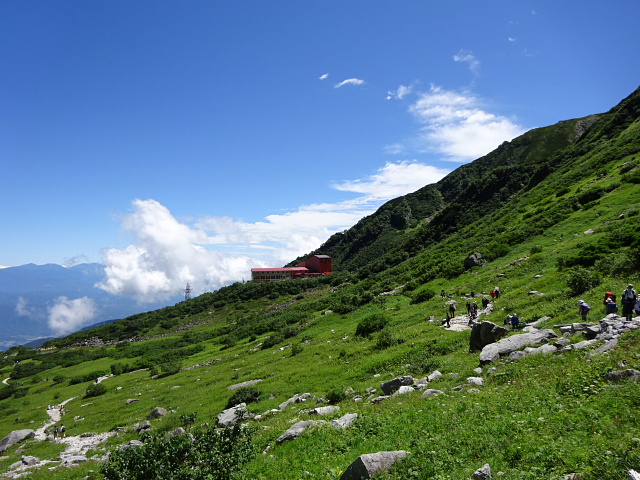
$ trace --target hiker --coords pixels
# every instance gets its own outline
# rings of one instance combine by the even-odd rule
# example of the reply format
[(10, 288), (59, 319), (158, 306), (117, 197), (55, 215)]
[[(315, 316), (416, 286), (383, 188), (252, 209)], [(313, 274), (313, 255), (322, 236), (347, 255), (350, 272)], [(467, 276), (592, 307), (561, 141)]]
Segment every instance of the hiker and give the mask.
[(497, 285), (494, 289), (495, 293), (495, 298), (499, 298), (501, 294), (500, 290), (498, 286)]
[(511, 321), (512, 330), (514, 330), (518, 328), (519, 324), (519, 318), (515, 312), (511, 317), (510, 323)]
[(471, 303), (468, 301), (467, 300), (466, 305), (467, 314), (470, 315), (471, 309)]
[(450, 328), (450, 323), (451, 317), (449, 313), (447, 311), (445, 320), (443, 322), (444, 325), (446, 322), (446, 327), (449, 328)]
[(57, 425), (55, 425), (53, 431), (53, 438), (55, 441), (58, 437), (58, 430), (59, 432)]
[(579, 313), (582, 317), (582, 321), (585, 322), (587, 321), (587, 315), (591, 308), (584, 300), (580, 300), (579, 303)]
[(636, 314), (636, 315), (640, 315), (640, 294), (638, 294), (637, 299), (635, 306), (634, 311)]
[(489, 303), (489, 300), (487, 296), (485, 294), (482, 298), (482, 305), (484, 309), (486, 309)]
[(623, 309), (622, 314), (626, 319), (630, 321), (633, 315), (633, 311), (637, 301), (637, 294), (634, 289), (632, 284), (629, 284), (622, 294), (621, 298)]
[(451, 318), (455, 317), (456, 308), (454, 304), (452, 302), (449, 306), (449, 313)]
[(64, 425), (61, 425), (60, 430), (60, 438), (65, 438), (66, 433), (66, 429)]
[(611, 292), (606, 292), (604, 295), (603, 303), (605, 307), (605, 314), (607, 315), (613, 313), (617, 313), (618, 309), (616, 301), (616, 295)]
[(442, 298), (446, 297), (446, 293), (444, 289), (442, 289), (441, 292), (441, 296)]

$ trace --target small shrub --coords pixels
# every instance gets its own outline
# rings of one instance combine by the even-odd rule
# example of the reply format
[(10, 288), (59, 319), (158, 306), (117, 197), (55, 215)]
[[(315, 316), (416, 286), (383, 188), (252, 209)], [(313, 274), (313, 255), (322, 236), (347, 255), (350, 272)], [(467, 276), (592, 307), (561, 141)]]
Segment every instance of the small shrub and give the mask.
[(226, 408), (231, 408), (241, 403), (246, 403), (244, 404), (259, 402), (262, 392), (253, 386), (243, 387), (236, 390), (232, 395), (228, 401)]
[(578, 266), (576, 266), (569, 271), (567, 277), (567, 283), (570, 290), (570, 295), (575, 296), (579, 295), (601, 284), (601, 277), (599, 272)]
[(436, 293), (433, 290), (426, 288), (418, 290), (414, 294), (411, 303), (414, 304), (425, 302), (431, 299), (431, 298), (435, 297)]
[(53, 377), (53, 381), (56, 385), (57, 384), (64, 382), (67, 378), (66, 376), (62, 375), (55, 375), (57, 376)]
[(368, 316), (359, 322), (356, 328), (355, 336), (367, 337), (376, 332), (381, 330), (388, 324), (388, 320), (386, 316), (381, 313), (377, 313)]
[(326, 398), (327, 402), (333, 405), (341, 402), (347, 399), (347, 395), (344, 391), (337, 389), (333, 389), (333, 390), (329, 392), (326, 394)]
[(85, 398), (87, 398), (99, 396), (104, 394), (107, 393), (107, 387), (101, 383), (97, 384), (94, 383), (87, 388), (85, 392)]
[(291, 356), (295, 356), (299, 354), (303, 351), (303, 348), (301, 344), (299, 343), (295, 343), (297, 344), (293, 344), (291, 350)]

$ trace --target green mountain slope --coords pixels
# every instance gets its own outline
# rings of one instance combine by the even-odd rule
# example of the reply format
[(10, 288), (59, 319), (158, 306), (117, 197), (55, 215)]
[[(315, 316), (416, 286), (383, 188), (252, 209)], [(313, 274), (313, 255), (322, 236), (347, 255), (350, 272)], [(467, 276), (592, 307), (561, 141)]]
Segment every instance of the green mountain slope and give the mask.
[[(180, 458), (179, 449), (163, 437), (178, 426), (190, 429), (204, 422), (215, 423), (218, 413), (243, 399), (253, 417), (255, 457), (243, 450), (237, 454), (238, 478), (274, 479), (337, 478), (359, 454), (405, 449), (412, 455), (380, 478), (467, 478), (486, 462), (509, 479), (559, 478), (575, 472), (585, 479), (622, 479), (630, 468), (640, 469), (640, 422), (636, 419), (640, 382), (607, 380), (606, 373), (623, 368), (640, 369), (640, 329), (624, 334), (611, 352), (594, 356), (590, 350), (527, 357), (515, 363), (503, 361), (479, 371), (478, 352), (470, 353), (466, 316), (456, 317), (453, 329), (440, 326), (452, 299), (463, 314), (465, 305), (499, 287), (502, 293), (479, 318), (502, 325), (507, 315), (517, 313), (526, 324), (538, 321), (540, 329), (579, 322), (578, 299), (593, 305), (589, 320), (596, 323), (604, 316), (603, 292), (621, 293), (629, 282), (640, 284), (640, 91), (636, 91), (609, 112), (533, 130), (431, 185), (390, 202), (346, 232), (331, 237), (316, 253), (332, 255), (338, 271), (323, 278), (263, 284), (235, 284), (164, 309), (145, 313), (48, 343), (41, 351), (15, 347), (5, 353), (0, 372), (8, 384), (0, 390), (0, 438), (14, 430), (43, 427), (50, 416), (45, 406), (65, 402), (67, 434), (75, 442), (88, 432), (113, 435), (107, 441), (82, 453), (98, 458), (115, 447), (141, 438), (156, 449), (153, 460), (159, 462), (165, 450)], [(276, 440), (297, 420), (318, 420), (310, 411), (321, 397), (342, 409), (325, 419), (332, 420), (347, 412), (359, 414), (352, 428), (338, 430), (318, 424), (295, 440), (281, 444)], [(420, 380), (437, 370), (444, 375), (428, 387), (444, 392), (432, 399), (416, 392), (373, 403), (382, 382), (406, 375)], [(66, 446), (63, 442), (29, 440), (6, 451), (0, 461), (0, 470), (6, 471), (25, 454), (55, 461)], [(96, 458), (75, 468), (37, 466), (28, 478), (103, 478)], [(151, 421), (151, 431), (162, 435), (155, 443), (133, 429), (157, 406), (167, 408), (168, 415)], [(309, 400), (278, 409), (288, 398), (309, 392)], [(474, 390), (464, 386), (467, 377), (483, 377), (483, 385)], [(155, 469), (170, 478), (166, 465), (155, 463)], [(584, 339), (578, 332), (567, 339), (574, 345)], [(481, 254), (475, 265), (464, 261), (472, 254)], [(189, 456), (189, 466), (207, 457)], [(193, 468), (181, 478), (199, 478)], [(93, 379), (113, 373), (96, 387)]]

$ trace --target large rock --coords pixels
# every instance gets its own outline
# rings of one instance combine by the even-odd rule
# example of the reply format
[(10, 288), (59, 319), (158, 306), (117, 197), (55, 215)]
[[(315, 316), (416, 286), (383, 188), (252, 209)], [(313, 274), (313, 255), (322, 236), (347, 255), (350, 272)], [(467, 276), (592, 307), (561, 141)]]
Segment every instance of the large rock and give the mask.
[(387, 382), (381, 384), (381, 388), (386, 395), (391, 395), (402, 386), (408, 386), (414, 384), (414, 378), (410, 376), (406, 376), (402, 377), (399, 377)]
[(485, 346), (496, 342), (502, 338), (508, 333), (507, 329), (492, 322), (487, 321), (483, 321), (480, 323), (476, 323), (472, 326), (470, 340), (470, 351), (472, 352), (482, 350)]
[(640, 371), (633, 369), (627, 369), (623, 370), (613, 371), (606, 375), (606, 379), (611, 381), (632, 380), (636, 381), (640, 380)]
[(481, 259), (483, 258), (481, 254), (479, 253), (475, 253), (470, 255), (464, 260), (464, 265), (465, 269), (470, 269), (476, 266), (482, 265), (485, 262)]
[(275, 441), (277, 444), (281, 444), (286, 441), (295, 439), (306, 430), (312, 426), (326, 424), (327, 422), (321, 420), (319, 421), (307, 420), (309, 421), (302, 421), (298, 422), (293, 425)]
[(477, 470), (476, 471), (472, 476), (473, 480), (491, 480), (492, 478), (491, 469), (489, 464), (485, 464), (484, 466)]
[(217, 422), (219, 427), (226, 427), (234, 424), (239, 420), (243, 420), (249, 417), (248, 412), (246, 410), (246, 403), (241, 403), (233, 407), (225, 410), (217, 416)]
[(0, 441), (0, 453), (4, 452), (10, 447), (27, 439), (35, 437), (35, 431), (30, 429), (19, 430), (13, 431)]
[(389, 470), (394, 463), (410, 453), (401, 449), (400, 451), (384, 451), (371, 454), (366, 454), (362, 455), (351, 464), (347, 468), (339, 480), (354, 480), (369, 479), (381, 472)]
[(331, 422), (331, 426), (337, 429), (345, 429), (352, 425), (355, 420), (357, 419), (358, 415), (356, 412), (351, 414), (347, 414)]
[(155, 407), (150, 413), (147, 418), (149, 419), (149, 420), (158, 418), (167, 415), (167, 410), (161, 407)]
[(491, 363), (497, 360), (501, 357), (509, 354), (524, 347), (531, 345), (536, 345), (548, 342), (558, 337), (554, 330), (546, 329), (532, 332), (514, 335), (502, 339), (497, 342), (487, 345), (483, 348), (480, 354), (480, 364), (486, 364)]
[(330, 406), (318, 407), (310, 411), (309, 414), (322, 415), (320, 416), (331, 415), (340, 410), (339, 406), (332, 405)]

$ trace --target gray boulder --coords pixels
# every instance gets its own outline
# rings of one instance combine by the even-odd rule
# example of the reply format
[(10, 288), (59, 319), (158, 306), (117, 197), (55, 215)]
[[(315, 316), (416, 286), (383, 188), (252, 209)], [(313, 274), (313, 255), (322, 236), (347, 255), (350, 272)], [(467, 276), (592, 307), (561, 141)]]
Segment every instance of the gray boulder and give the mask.
[(276, 440), (276, 444), (281, 444), (286, 441), (295, 439), (301, 434), (309, 428), (316, 425), (322, 425), (328, 423), (324, 421), (317, 421), (309, 420), (307, 421), (302, 421), (298, 422), (293, 425)]
[(483, 258), (481, 254), (479, 253), (475, 253), (470, 255), (464, 260), (464, 265), (465, 269), (470, 269), (476, 266), (482, 265), (485, 262), (481, 259)]
[(39, 463), (40, 459), (34, 456), (22, 456), (22, 460), (21, 461), (23, 465), (29, 466), (33, 466)]
[(532, 332), (514, 335), (502, 339), (497, 342), (487, 345), (483, 348), (480, 354), (480, 364), (486, 364), (491, 363), (497, 360), (501, 357), (527, 346), (532, 345), (536, 345), (548, 342), (558, 337), (554, 330), (546, 329)]
[(356, 412), (351, 414), (347, 414), (331, 422), (331, 426), (337, 429), (345, 429), (352, 425), (355, 420), (357, 419), (358, 415)]
[(224, 427), (228, 426), (233, 425), (239, 420), (243, 420), (250, 417), (249, 416), (246, 410), (246, 403), (241, 403), (233, 407), (225, 410), (217, 416), (217, 423), (219, 427)]
[(607, 374), (606, 379), (610, 381), (633, 380), (640, 380), (640, 371), (633, 369), (624, 369), (626, 370), (613, 371)]
[(491, 469), (489, 464), (485, 464), (484, 466), (477, 470), (476, 471), (472, 476), (473, 480), (491, 480), (492, 478)]
[(330, 415), (340, 410), (340, 406), (325, 406), (323, 407), (318, 407), (314, 409), (313, 409), (308, 413), (312, 414), (324, 416), (325, 415)]
[(422, 395), (423, 398), (426, 397), (436, 396), (444, 393), (443, 391), (435, 389), (428, 389), (424, 391)]
[(35, 437), (35, 431), (30, 429), (19, 430), (13, 431), (0, 441), (0, 453), (2, 453), (12, 446), (25, 440), (31, 438)]
[(405, 376), (403, 377), (399, 377), (387, 382), (381, 384), (381, 388), (386, 395), (390, 395), (400, 388), (402, 386), (409, 386), (414, 384), (414, 378), (410, 376)]
[(400, 451), (384, 451), (371, 454), (366, 454), (362, 455), (351, 464), (347, 468), (339, 480), (354, 480), (369, 479), (380, 472), (387, 471), (392, 467), (394, 463), (410, 453), (401, 449)]
[(508, 333), (507, 329), (492, 322), (486, 321), (479, 322), (481, 323), (476, 323), (472, 326), (470, 338), (470, 351), (473, 352), (482, 350), (485, 346), (496, 342), (502, 338)]
[(150, 413), (147, 418), (149, 419), (147, 420), (156, 419), (160, 417), (165, 416), (168, 414), (167, 410), (161, 407), (155, 407)]
[(149, 430), (151, 427), (151, 423), (147, 420), (145, 420), (134, 427), (134, 431), (139, 432), (143, 432)]

